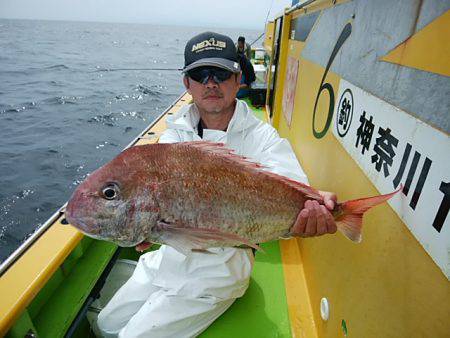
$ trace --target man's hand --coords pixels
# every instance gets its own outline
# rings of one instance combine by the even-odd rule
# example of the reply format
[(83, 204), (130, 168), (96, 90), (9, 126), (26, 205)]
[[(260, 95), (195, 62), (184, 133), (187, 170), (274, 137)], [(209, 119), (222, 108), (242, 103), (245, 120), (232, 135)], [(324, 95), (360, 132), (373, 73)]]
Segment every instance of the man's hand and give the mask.
[(295, 223), (291, 228), (291, 234), (295, 236), (307, 237), (318, 236), (328, 233), (332, 234), (336, 232), (337, 230), (336, 224), (330, 212), (334, 209), (337, 199), (336, 195), (330, 192), (318, 191), (324, 200), (324, 205), (320, 205), (316, 200), (310, 200), (306, 201), (304, 207), (298, 215)]
[(150, 248), (153, 244), (153, 243), (145, 241), (144, 241), (139, 244), (135, 246), (135, 250), (139, 252), (142, 252)]

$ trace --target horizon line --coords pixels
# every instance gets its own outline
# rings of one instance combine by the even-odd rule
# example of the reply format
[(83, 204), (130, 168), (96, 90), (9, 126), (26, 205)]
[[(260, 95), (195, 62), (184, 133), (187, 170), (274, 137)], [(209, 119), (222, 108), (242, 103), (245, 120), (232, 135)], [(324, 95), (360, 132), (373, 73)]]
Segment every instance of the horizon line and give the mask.
[[(80, 19), (60, 19), (38, 18), (14, 17), (6, 17), (0, 16), (0, 19), (13, 20), (43, 21), (69, 22), (90, 23), (101, 23), (109, 24), (107, 23), (125, 24), (150, 25), (183, 27), (204, 28), (230, 29), (243, 29), (248, 30), (261, 31), (261, 29), (255, 28), (244, 27), (226, 26), (208, 26), (202, 24), (198, 25), (194, 25), (186, 23), (182, 25), (174, 23), (169, 24), (165, 23), (151, 22), (142, 22), (120, 21), (99, 21)], [(265, 25), (261, 28), (265, 30)]]

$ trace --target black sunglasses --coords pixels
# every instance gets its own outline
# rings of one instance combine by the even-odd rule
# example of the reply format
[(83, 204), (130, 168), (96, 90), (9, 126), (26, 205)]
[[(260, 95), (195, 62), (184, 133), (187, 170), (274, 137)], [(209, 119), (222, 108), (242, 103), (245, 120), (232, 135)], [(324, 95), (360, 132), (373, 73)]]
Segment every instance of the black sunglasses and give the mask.
[(227, 80), (232, 76), (233, 72), (224, 69), (213, 67), (198, 67), (187, 72), (187, 75), (195, 81), (204, 84), (206, 84), (211, 77), (216, 84), (219, 84)]

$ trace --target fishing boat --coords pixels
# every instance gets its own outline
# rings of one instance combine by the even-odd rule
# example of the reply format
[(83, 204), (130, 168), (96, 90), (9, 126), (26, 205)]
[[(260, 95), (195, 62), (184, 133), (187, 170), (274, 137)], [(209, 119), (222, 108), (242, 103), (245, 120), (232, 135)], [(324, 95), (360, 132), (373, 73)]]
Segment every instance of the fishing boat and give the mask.
[[(364, 218), (363, 241), (359, 244), (352, 243), (340, 234), (303, 239), (297, 238), (263, 244), (266, 253), (257, 252), (249, 290), (203, 333), (204, 337), (450, 337), (450, 223), (448, 213), (450, 205), (449, 75), (450, 4), (446, 1), (431, 0), (427, 1), (307, 0), (295, 3), (267, 24), (264, 43), (266, 72), (263, 106), (257, 107), (247, 100), (257, 116), (271, 124), (290, 142), (312, 185), (318, 189), (337, 192), (340, 201), (385, 193), (401, 188), (401, 192), (387, 203), (368, 212)], [(0, 337), (94, 337), (95, 317), (104, 302), (128, 276), (139, 256), (133, 248), (119, 248), (113, 244), (85, 237), (64, 220), (64, 205), (1, 265), (0, 290)], [(128, 146), (154, 143), (166, 128), (165, 119), (192, 100), (185, 92)]]

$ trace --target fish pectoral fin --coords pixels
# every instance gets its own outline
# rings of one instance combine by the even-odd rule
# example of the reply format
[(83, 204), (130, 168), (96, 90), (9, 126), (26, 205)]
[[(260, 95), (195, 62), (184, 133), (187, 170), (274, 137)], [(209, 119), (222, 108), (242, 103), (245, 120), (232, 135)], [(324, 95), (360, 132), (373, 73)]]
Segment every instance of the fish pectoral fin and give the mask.
[(182, 231), (183, 228), (163, 221), (158, 222), (158, 227), (161, 234), (161, 242), (173, 248), (186, 256), (196, 251), (205, 250), (207, 246), (200, 240), (191, 234)]
[(202, 228), (184, 227), (178, 225), (174, 225), (163, 222), (159, 222), (158, 225), (160, 228), (164, 242), (168, 245), (185, 254), (190, 251), (195, 250), (202, 250), (210, 247), (209, 243), (222, 241), (227, 242), (233, 242), (230, 246), (243, 245), (259, 250), (262, 249), (256, 244), (252, 243), (248, 240), (244, 238), (234, 234), (222, 232), (221, 230), (213, 228), (206, 229)]

